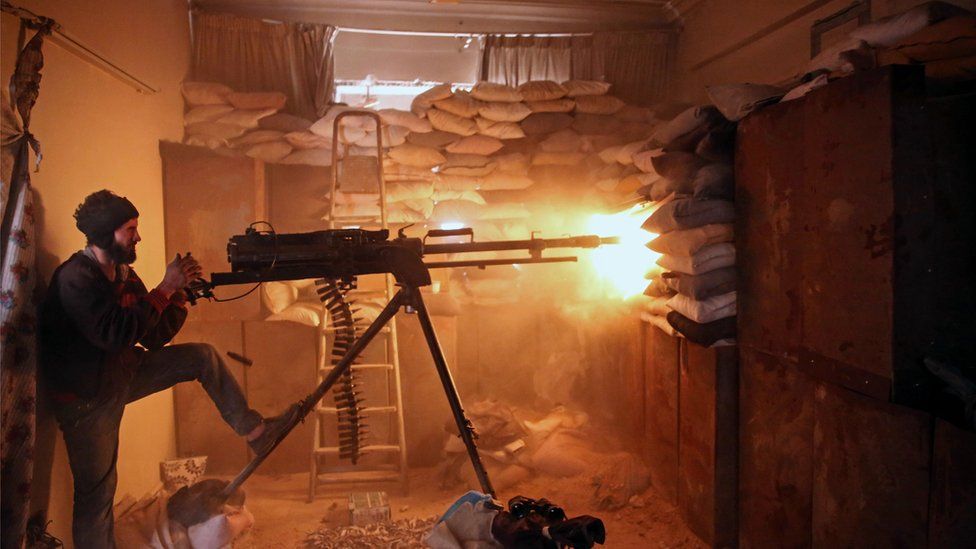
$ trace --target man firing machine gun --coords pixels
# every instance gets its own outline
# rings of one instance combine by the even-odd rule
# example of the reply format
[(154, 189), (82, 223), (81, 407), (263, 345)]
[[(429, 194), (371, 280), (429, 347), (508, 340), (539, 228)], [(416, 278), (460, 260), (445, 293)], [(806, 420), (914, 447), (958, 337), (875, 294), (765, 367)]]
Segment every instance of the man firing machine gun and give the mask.
[[(577, 261), (575, 256), (542, 257), (543, 251), (550, 248), (591, 248), (619, 242), (616, 237), (576, 236), (553, 239), (533, 238), (526, 240), (475, 242), (472, 228), (429, 231), (424, 238), (408, 237), (402, 228), (392, 240), (388, 230), (343, 229), (287, 234), (254, 230), (254, 223), (241, 235), (231, 236), (227, 249), (231, 272), (212, 273), (210, 280), (197, 279), (185, 289), (191, 303), (214, 297), (213, 288), (220, 286), (290, 280), (317, 279), (319, 297), (330, 311), (348, 309), (343, 294), (355, 286), (359, 275), (391, 273), (399, 289), (371, 325), (347, 347), (347, 351), (315, 389), (298, 403), (299, 411), (272, 443), (271, 450), (257, 456), (218, 494), (206, 490), (195, 492), (185, 488), (171, 500), (171, 509), (185, 524), (197, 522), (207, 516), (206, 508), (226, 500), (252, 475), (257, 468), (349, 369), (363, 351), (400, 308), (416, 313), (455, 420), (483, 493), (495, 498), (495, 493), (478, 453), (474, 427), (466, 416), (419, 288), (432, 284), (429, 269)], [(578, 519), (561, 519), (566, 544), (591, 547), (593, 541), (603, 542), (602, 522), (591, 517), (578, 517)], [(424, 261), (425, 256), (435, 255), (527, 250), (528, 257), (495, 259)], [(428, 238), (468, 236), (469, 241), (458, 243), (427, 243)], [(514, 505), (506, 517), (513, 523), (519, 521)], [(559, 527), (551, 525), (549, 531), (558, 536)]]

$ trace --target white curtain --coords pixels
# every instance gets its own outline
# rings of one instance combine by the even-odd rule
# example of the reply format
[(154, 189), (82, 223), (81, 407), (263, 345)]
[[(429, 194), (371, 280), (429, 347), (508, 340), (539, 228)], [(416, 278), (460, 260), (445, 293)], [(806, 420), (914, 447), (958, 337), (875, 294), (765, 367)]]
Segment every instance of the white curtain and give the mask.
[(274, 22), (225, 14), (193, 12), (193, 80), (221, 82), (238, 91), (280, 91), (289, 98), (285, 110), (310, 119), (316, 119), (324, 115), (334, 94), (334, 75), (333, 44), (337, 28), (331, 25), (304, 23)]

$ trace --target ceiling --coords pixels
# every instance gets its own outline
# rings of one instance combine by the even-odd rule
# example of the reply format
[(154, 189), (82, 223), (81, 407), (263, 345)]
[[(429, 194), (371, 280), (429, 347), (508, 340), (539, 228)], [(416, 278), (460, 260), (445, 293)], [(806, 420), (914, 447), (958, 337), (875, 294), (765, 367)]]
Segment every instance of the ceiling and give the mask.
[(329, 23), (341, 27), (385, 30), (472, 33), (531, 33), (582, 32), (609, 30), (632, 30), (671, 27), (676, 17), (676, 6), (696, 0), (455, 0), (298, 0), (190, 0), (192, 6), (202, 9), (281, 20)]

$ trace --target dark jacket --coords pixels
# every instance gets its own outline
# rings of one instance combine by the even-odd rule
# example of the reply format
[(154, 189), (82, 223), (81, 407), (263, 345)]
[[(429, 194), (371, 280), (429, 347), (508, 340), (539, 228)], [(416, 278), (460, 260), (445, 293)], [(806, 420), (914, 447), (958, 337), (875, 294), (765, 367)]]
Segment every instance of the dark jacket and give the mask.
[(126, 389), (143, 350), (137, 344), (149, 350), (160, 348), (170, 341), (182, 326), (187, 314), (181, 292), (167, 300), (158, 290), (148, 291), (133, 269), (126, 266), (119, 266), (115, 282), (109, 281), (95, 260), (83, 251), (75, 254), (54, 271), (41, 313), (40, 348), (41, 369), (56, 402), (70, 402), (78, 399), (101, 400)]

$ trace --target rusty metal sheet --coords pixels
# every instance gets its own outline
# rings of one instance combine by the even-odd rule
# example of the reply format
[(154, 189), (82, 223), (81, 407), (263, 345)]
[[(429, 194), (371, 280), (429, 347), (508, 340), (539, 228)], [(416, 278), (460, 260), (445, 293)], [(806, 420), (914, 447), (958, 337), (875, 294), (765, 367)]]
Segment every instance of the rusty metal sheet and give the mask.
[(811, 520), (813, 457), (813, 380), (798, 370), (794, 362), (745, 347), (740, 347), (739, 424), (739, 543), (741, 547), (809, 547), (811, 543)]
[(923, 547), (927, 541), (933, 421), (930, 415), (901, 406), (879, 401), (827, 383), (818, 382), (815, 388), (814, 409), (814, 473), (812, 517), (813, 545), (820, 547)]
[(950, 547), (963, 547), (976, 542), (976, 433), (965, 431), (937, 418), (935, 428), (935, 438), (933, 452), (929, 540), (929, 547), (935, 548)]
[[(224, 422), (212, 401), (198, 382), (178, 383), (174, 388), (174, 401), (176, 425), (177, 452), (180, 457), (207, 455), (207, 474), (236, 474), (247, 462), (248, 457), (246, 443)], [(237, 382), (245, 387), (245, 365), (226, 357), (226, 352), (243, 353), (243, 334), (241, 321), (212, 321), (187, 321), (174, 339), (174, 343), (202, 342), (212, 344), (221, 355)]]
[(644, 362), (645, 379), (644, 430), (644, 453), (650, 467), (651, 484), (655, 490), (673, 504), (677, 504), (678, 450), (678, 415), (679, 339), (669, 336), (656, 327), (648, 325), (645, 329)]
[(796, 246), (797, 209), (805, 206), (798, 199), (799, 188), (804, 182), (804, 166), (797, 152), (804, 149), (802, 128), (804, 113), (796, 101), (760, 110), (745, 119), (738, 126), (736, 161), (736, 248), (739, 271), (737, 306), (740, 344), (775, 354), (795, 356), (800, 341), (800, 300), (799, 251)]
[(706, 543), (715, 546), (733, 546), (737, 539), (737, 453), (738, 439), (737, 410), (738, 394), (737, 349), (733, 347), (709, 349), (682, 340), (680, 355), (679, 400), (679, 455), (678, 506), (683, 518), (693, 532)]

